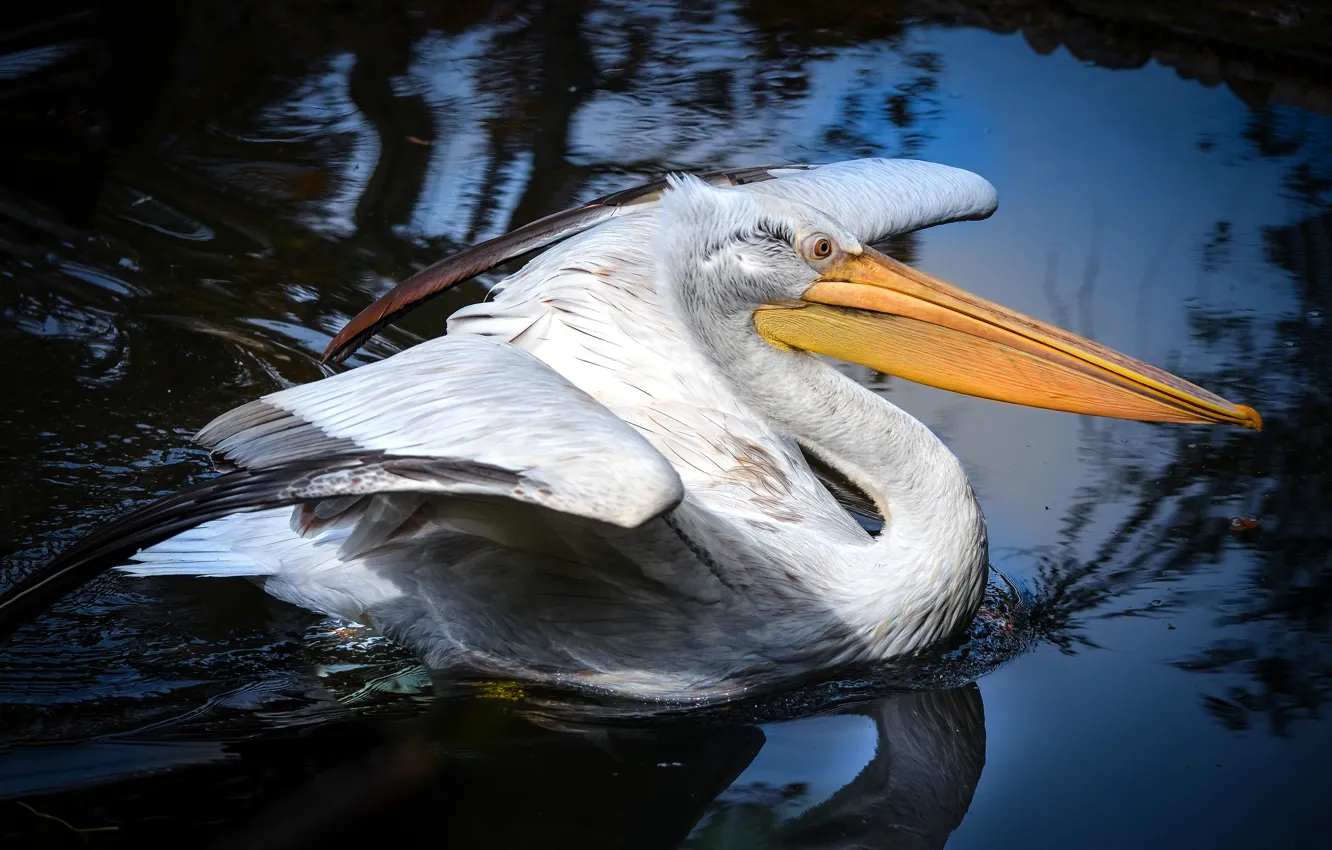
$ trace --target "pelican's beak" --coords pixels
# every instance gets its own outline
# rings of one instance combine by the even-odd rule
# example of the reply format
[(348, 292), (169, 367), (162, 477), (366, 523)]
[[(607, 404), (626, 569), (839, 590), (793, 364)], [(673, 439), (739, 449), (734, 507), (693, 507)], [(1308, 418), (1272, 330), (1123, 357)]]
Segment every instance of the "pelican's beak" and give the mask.
[(1028, 406), (1115, 418), (1190, 423), (1222, 423), (1260, 430), (1261, 418), (1253, 408), (1229, 402), (1173, 375), (1068, 332), (1017, 313), (928, 276), (867, 247), (862, 254), (841, 261), (807, 289), (800, 300), (762, 306), (753, 316), (757, 330), (770, 344), (828, 355), (913, 381), (956, 392)]

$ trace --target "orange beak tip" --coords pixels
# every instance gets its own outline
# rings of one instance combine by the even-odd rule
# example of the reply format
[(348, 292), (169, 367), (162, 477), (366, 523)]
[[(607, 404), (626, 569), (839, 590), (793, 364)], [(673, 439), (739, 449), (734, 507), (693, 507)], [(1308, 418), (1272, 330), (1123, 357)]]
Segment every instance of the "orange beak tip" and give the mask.
[(1246, 415), (1248, 423), (1244, 426), (1256, 431), (1261, 431), (1263, 423), (1261, 415), (1253, 408), (1245, 405), (1237, 405), (1236, 407)]

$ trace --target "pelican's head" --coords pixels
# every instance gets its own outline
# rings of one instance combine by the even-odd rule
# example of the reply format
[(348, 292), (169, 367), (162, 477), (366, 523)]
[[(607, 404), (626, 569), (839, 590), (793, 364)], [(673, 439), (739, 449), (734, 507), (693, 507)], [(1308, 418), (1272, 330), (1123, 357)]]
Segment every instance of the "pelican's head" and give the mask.
[[(783, 188), (784, 193), (715, 188), (691, 176), (672, 177), (661, 205), (657, 253), (663, 277), (671, 281), (674, 296), (689, 315), (706, 317), (725, 333), (754, 333), (778, 349), (821, 354), (950, 391), (1039, 408), (1135, 420), (1230, 424), (1259, 430), (1262, 421), (1254, 409), (1233, 403), (1162, 370), (944, 283), (875, 251), (828, 214), (799, 200), (799, 182), (787, 180), (759, 186)], [(929, 196), (930, 176), (937, 177), (940, 192), (956, 186), (959, 174), (988, 187), (980, 178), (952, 169), (920, 163), (890, 209), (900, 232), (943, 221), (986, 216), (993, 209), (992, 192), (969, 215), (965, 204)], [(854, 210), (855, 197), (848, 192), (848, 210)], [(883, 221), (872, 228), (884, 233)]]

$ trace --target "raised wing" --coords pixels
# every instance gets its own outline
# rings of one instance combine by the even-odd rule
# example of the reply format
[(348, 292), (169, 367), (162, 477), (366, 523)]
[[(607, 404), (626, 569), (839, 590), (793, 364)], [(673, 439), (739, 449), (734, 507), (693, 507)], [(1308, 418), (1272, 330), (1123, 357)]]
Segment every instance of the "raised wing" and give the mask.
[[(485, 476), (468, 485), (450, 482), (447, 491), (496, 495), (587, 518), (633, 528), (673, 506), (684, 496), (675, 470), (638, 432), (538, 359), (516, 347), (484, 337), (458, 336), (427, 341), (394, 357), (319, 381), (273, 393), (221, 416), (200, 431), (195, 440), (227, 462), (252, 470), (350, 454), (402, 458), (448, 458), (510, 471), (522, 480), (497, 484)], [(422, 479), (407, 489), (428, 490), (434, 484)]]
[[(974, 173), (942, 165), (911, 160), (863, 159), (823, 165), (796, 164), (762, 166), (705, 172), (694, 175), (716, 186), (730, 186), (800, 200), (827, 212), (866, 243), (941, 223), (986, 218), (998, 207), (994, 187)], [(425, 301), (508, 260), (577, 235), (614, 218), (651, 211), (667, 185), (664, 176), (649, 183), (607, 195), (570, 210), (559, 212), (458, 252), (413, 275), (358, 314), (331, 340), (322, 357), (324, 362), (340, 363), (383, 328)]]
[(145, 549), (210, 520), (233, 514), (307, 503), (336, 504), (369, 495), (397, 493), (510, 500), (625, 527), (635, 527), (671, 509), (684, 498), (682, 482), (667, 460), (630, 426), (536, 358), (514, 346), (483, 337), (461, 336), (428, 341), (392, 358), (316, 382), (273, 393), (218, 417), (195, 437), (219, 459), (238, 468), (134, 512), (86, 538), (0, 596), (0, 635), (101, 571)]

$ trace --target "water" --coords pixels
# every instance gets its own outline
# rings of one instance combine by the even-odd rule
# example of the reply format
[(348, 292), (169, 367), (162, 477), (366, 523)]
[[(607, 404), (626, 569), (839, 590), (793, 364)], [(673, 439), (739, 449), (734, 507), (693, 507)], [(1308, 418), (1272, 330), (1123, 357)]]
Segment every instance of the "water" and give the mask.
[[(410, 272), (468, 243), (670, 168), (886, 156), (922, 157), (979, 171), (1000, 189), (996, 216), (892, 241), (889, 250), (932, 274), (1160, 365), (1264, 413), (1263, 433), (1096, 420), (1000, 405), (864, 375), (937, 431), (964, 461), (988, 516), (994, 566), (1010, 579), (966, 646), (920, 676), (933, 690), (890, 689), (873, 671), (722, 710), (649, 716), (503, 684), (432, 683), (405, 653), (355, 627), (284, 606), (243, 581), (103, 577), (70, 597), (0, 650), (0, 835), (36, 846), (126, 846), (147, 837), (279, 836), (422, 838), (454, 846), (949, 847), (1302, 846), (1326, 842), (1332, 730), (1323, 719), (1332, 682), (1332, 489), (1328, 454), (1332, 352), (1323, 318), (1332, 304), (1332, 109), (1314, 21), (1295, 29), (1216, 18), (1216, 39), (976, 3), (921, 8), (573, 5), (477, 3), (364, 11), (277, 4), (148, 5), (107, 18), (75, 4), (15, 18), (0, 44), (3, 188), (0, 192), (0, 359), (4, 584), (107, 518), (210, 473), (188, 435), (216, 414), (266, 391), (319, 377), (316, 354), (349, 316)], [(352, 360), (364, 364), (441, 331), (450, 310), (481, 297), (498, 272), (418, 311)], [(1287, 55), (1263, 59), (1285, 31)]]

